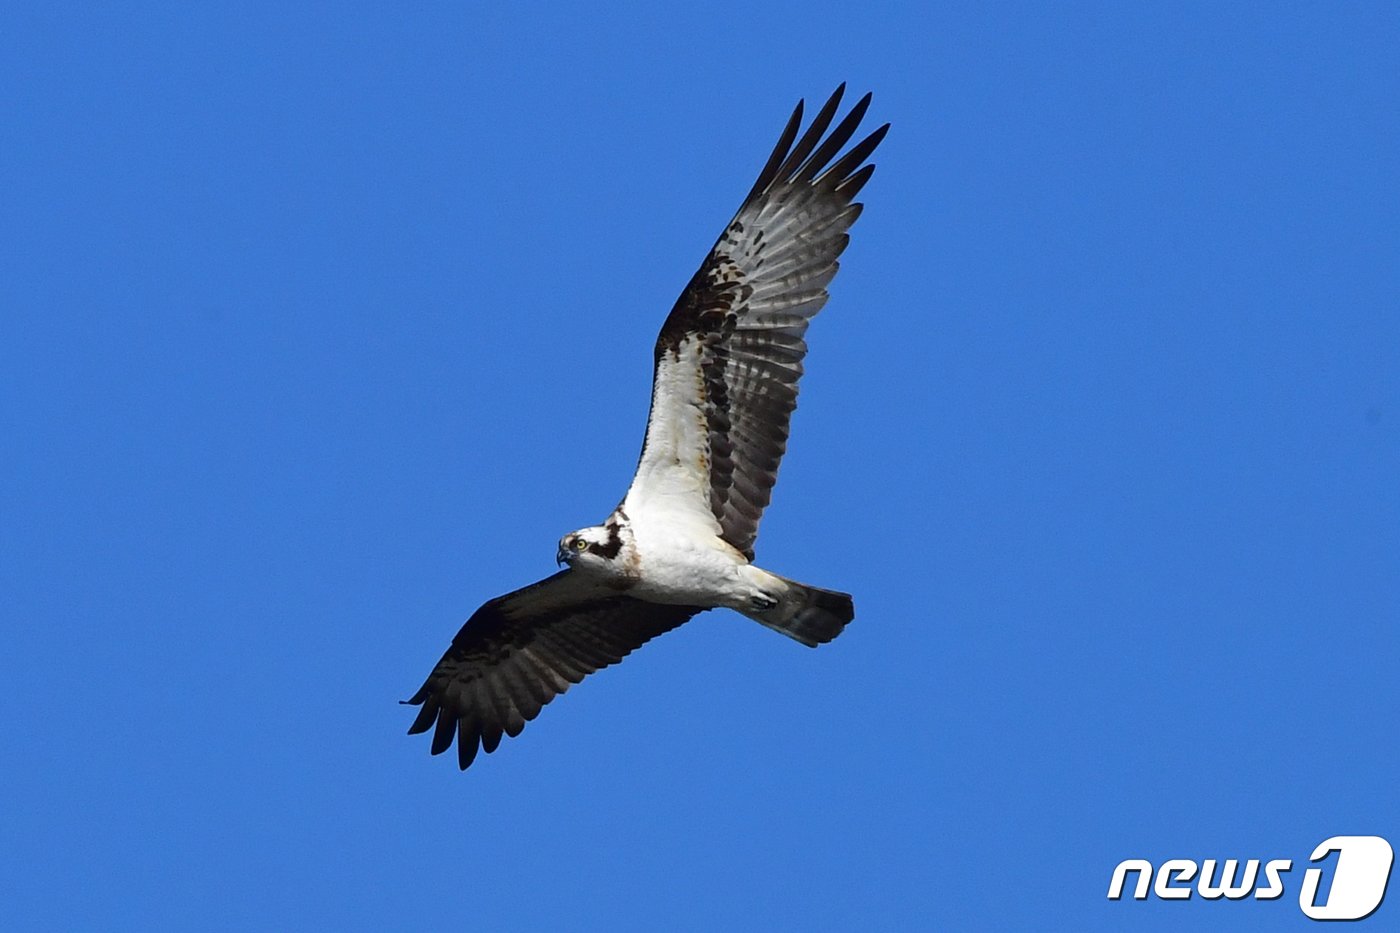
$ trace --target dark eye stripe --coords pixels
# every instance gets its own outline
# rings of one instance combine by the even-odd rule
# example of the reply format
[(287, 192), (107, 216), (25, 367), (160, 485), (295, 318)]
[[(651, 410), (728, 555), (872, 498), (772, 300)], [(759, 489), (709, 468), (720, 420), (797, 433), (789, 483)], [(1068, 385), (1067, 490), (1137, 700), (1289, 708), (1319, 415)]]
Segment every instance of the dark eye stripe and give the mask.
[(615, 559), (619, 554), (622, 544), (618, 525), (610, 522), (606, 526), (609, 536), (607, 542), (600, 544), (589, 543), (587, 548), (590, 552), (611, 560)]

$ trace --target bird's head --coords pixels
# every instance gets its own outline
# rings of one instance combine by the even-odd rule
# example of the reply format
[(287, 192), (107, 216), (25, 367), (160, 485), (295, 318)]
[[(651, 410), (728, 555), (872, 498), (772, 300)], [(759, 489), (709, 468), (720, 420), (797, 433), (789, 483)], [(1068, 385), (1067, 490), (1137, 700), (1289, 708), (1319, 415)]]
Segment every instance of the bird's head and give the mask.
[(617, 556), (621, 546), (621, 540), (617, 528), (610, 525), (584, 528), (566, 535), (560, 540), (556, 556), (557, 563), (578, 567), (601, 567), (611, 563)]

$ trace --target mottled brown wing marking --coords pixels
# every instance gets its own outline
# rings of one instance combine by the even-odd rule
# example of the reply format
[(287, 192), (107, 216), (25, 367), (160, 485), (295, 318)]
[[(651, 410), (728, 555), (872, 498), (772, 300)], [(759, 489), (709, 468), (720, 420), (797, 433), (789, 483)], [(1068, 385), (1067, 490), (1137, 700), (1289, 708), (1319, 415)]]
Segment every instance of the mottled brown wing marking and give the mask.
[(467, 769), (481, 749), (490, 753), (498, 747), (504, 735), (514, 737), (557, 696), (592, 672), (616, 663), (649, 640), (684, 623), (702, 609), (644, 603), (624, 595), (612, 595), (581, 582), (567, 570), (542, 581), (485, 603), (465, 624), (419, 691), (407, 703), (422, 707), (408, 731), (412, 735), (433, 729), (431, 752), (436, 756), (457, 743), (459, 768)]
[(886, 123), (831, 163), (854, 134), (870, 103), (867, 93), (827, 136), (845, 88), (843, 84), (822, 107), (799, 140), (803, 103), (798, 104), (746, 200), (677, 301), (658, 334), (656, 356), (658, 369), (667, 355), (676, 360), (683, 345), (693, 340), (699, 349), (702, 398), (709, 448), (700, 458), (708, 467), (710, 509), (721, 527), (723, 539), (752, 559), (754, 540), (785, 450), (806, 348), (805, 334), (809, 321), (827, 301), (827, 286), (838, 270), (837, 259), (848, 243), (847, 231), (860, 215), (861, 205), (852, 201), (870, 177), (875, 166), (863, 164), (887, 133)]

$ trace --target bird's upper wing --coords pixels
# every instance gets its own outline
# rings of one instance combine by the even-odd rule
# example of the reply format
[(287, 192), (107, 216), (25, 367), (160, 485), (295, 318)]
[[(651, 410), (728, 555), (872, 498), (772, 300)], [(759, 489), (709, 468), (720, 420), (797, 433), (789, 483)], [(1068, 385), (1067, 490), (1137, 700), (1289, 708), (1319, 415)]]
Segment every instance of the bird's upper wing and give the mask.
[(751, 560), (760, 517), (768, 503), (786, 444), (806, 347), (804, 336), (810, 320), (824, 305), (851, 227), (862, 207), (853, 200), (875, 168), (865, 162), (888, 130), (886, 123), (836, 159), (852, 137), (870, 102), (868, 93), (828, 135), (845, 86), (841, 86), (797, 139), (804, 105), (800, 102), (747, 198), (670, 312), (657, 338), (651, 412), (639, 466), (623, 506), (632, 515), (654, 507), (692, 514)]
[(466, 770), (482, 747), (488, 754), (496, 749), (504, 733), (514, 737), (555, 697), (591, 673), (616, 662), (652, 638), (678, 626), (702, 610), (698, 608), (645, 603), (586, 580), (582, 575), (567, 570), (486, 603), (470, 617), (418, 692), (407, 703), (422, 707), (408, 734), (421, 733), (435, 726), (431, 754), (442, 754), (456, 739), (459, 767)]

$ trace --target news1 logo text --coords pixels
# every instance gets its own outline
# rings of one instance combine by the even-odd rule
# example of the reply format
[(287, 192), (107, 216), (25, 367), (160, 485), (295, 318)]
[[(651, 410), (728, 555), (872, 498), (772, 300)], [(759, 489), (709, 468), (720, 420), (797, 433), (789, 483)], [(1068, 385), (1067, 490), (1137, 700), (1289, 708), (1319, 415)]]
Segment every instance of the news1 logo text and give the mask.
[[(1116, 866), (1109, 882), (1108, 899), (1118, 901), (1128, 892), (1133, 900), (1146, 900), (1150, 894), (1165, 901), (1185, 901), (1197, 896), (1205, 900), (1274, 900), (1285, 894), (1293, 867), (1292, 859), (1244, 860), (1191, 859), (1172, 858), (1155, 865), (1145, 859), (1126, 859)], [(1298, 905), (1305, 916), (1315, 920), (1359, 921), (1375, 913), (1384, 899), (1393, 861), (1393, 849), (1387, 840), (1378, 836), (1335, 836), (1322, 841), (1309, 856), (1312, 863), (1328, 863), (1333, 852), (1338, 854), (1330, 869), (1330, 886), (1319, 896), (1327, 867), (1309, 867), (1304, 872), (1298, 890)]]

